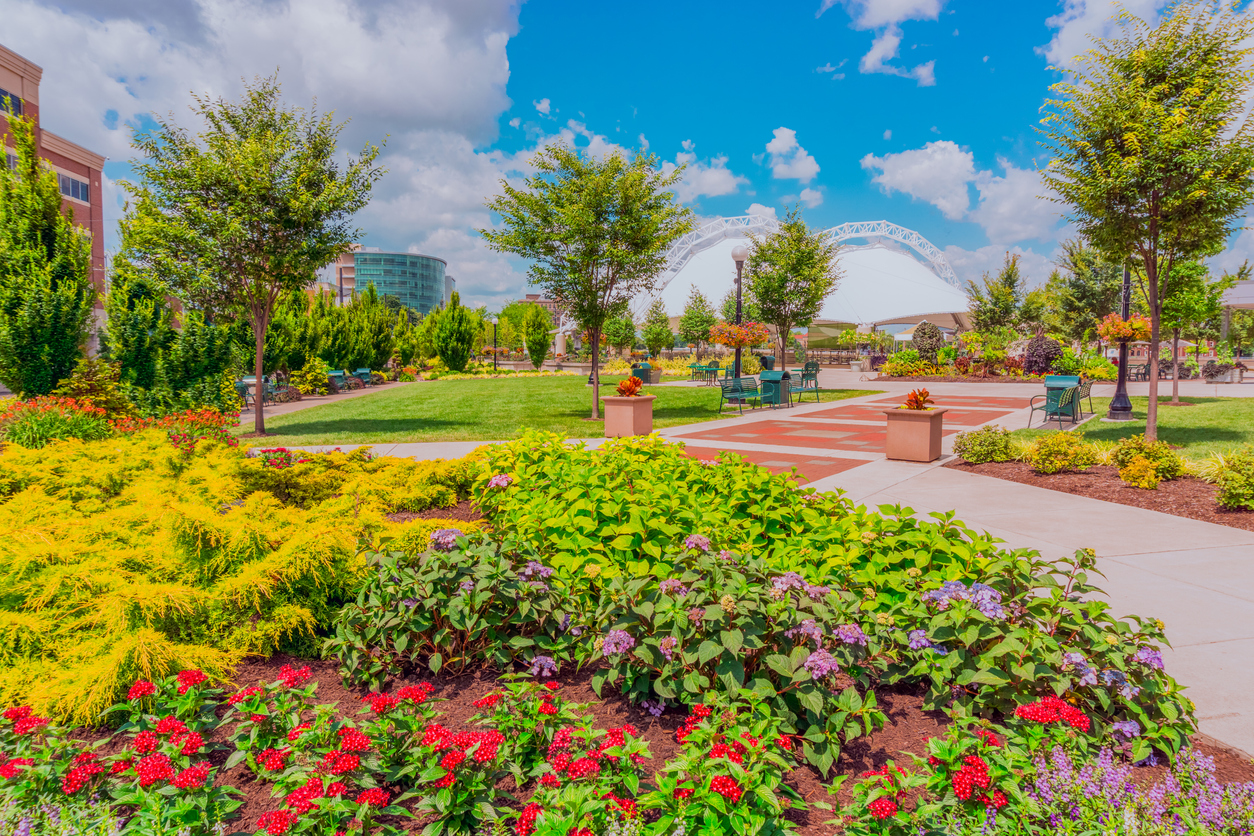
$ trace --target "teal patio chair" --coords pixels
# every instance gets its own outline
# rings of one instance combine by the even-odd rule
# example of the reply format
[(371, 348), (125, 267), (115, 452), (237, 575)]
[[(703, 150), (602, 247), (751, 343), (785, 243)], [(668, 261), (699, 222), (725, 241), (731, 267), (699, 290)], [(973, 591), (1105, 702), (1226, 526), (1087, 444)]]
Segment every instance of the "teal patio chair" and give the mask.
[[(1077, 395), (1081, 387), (1077, 386), (1047, 388), (1045, 395), (1035, 395), (1030, 402), (1029, 423), (1027, 428), (1031, 428), (1032, 417), (1036, 411), (1044, 412), (1042, 426), (1050, 420), (1057, 419), (1061, 430), (1064, 417), (1070, 419), (1071, 423), (1077, 423), (1078, 419), (1077, 409), (1078, 403)], [(1045, 397), (1044, 403), (1040, 405), (1035, 404), (1036, 399)]]

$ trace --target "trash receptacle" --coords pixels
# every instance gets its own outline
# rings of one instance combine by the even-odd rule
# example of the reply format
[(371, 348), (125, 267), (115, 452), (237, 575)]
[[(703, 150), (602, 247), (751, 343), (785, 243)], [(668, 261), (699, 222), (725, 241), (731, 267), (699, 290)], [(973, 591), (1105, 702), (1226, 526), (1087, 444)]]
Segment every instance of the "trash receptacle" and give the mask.
[(759, 357), (763, 370), (769, 371), (773, 371), (775, 367), (775, 357), (772, 355), (760, 355)]

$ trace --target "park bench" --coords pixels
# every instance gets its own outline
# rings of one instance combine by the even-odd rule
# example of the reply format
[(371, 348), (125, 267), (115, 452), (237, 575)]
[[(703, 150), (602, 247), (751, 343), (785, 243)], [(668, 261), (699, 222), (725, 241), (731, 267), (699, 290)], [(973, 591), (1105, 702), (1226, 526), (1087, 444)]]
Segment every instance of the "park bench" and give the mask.
[(732, 378), (719, 381), (721, 389), (721, 398), (718, 412), (721, 414), (724, 404), (734, 404), (738, 406), (742, 415), (745, 401), (755, 401), (761, 404), (761, 397), (757, 381), (751, 377), (743, 377), (741, 378)]

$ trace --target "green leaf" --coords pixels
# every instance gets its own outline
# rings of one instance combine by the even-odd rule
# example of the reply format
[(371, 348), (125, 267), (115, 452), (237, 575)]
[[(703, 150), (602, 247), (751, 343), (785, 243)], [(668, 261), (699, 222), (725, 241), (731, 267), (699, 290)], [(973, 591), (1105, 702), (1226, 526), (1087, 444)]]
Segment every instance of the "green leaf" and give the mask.
[(744, 634), (740, 629), (724, 630), (721, 634), (721, 639), (724, 647), (729, 651), (734, 654), (738, 653), (744, 647)]
[(704, 665), (723, 653), (723, 647), (716, 643), (708, 639), (703, 641), (698, 650), (698, 654), (699, 664)]

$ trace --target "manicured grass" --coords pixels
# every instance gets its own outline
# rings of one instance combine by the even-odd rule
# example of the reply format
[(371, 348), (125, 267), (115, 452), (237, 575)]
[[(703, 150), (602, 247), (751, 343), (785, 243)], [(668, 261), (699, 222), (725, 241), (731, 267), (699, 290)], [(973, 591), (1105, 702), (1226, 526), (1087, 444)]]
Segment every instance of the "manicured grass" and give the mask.
[[(592, 391), (583, 375), (540, 378), (512, 378), (422, 382), (340, 402), (329, 403), (265, 420), (269, 436), (249, 442), (269, 446), (291, 446), (451, 441), (505, 440), (518, 437), (529, 427), (577, 438), (602, 437), (603, 423), (586, 420), (591, 413)], [(719, 387), (687, 387), (649, 386), (648, 393), (658, 396), (654, 404), (654, 427), (661, 428), (718, 419)], [(823, 390), (824, 401), (874, 394), (867, 390)], [(602, 377), (601, 396), (612, 395), (622, 376)], [(247, 419), (241, 432), (248, 432), (252, 424)], [(723, 417), (734, 417), (729, 410)]]
[[(1192, 406), (1169, 406), (1170, 396), (1159, 400), (1159, 439), (1181, 448), (1180, 452), (1192, 459), (1202, 459), (1214, 453), (1232, 450), (1254, 442), (1254, 398), (1182, 397), (1180, 401), (1187, 402)], [(1134, 420), (1120, 423), (1106, 423), (1099, 419), (1107, 414), (1110, 398), (1092, 398), (1097, 417), (1084, 424), (1079, 430), (1087, 440), (1113, 442), (1145, 431), (1145, 418), (1148, 402), (1147, 397), (1131, 397)], [(1015, 435), (1031, 437), (1058, 430), (1055, 422), (1042, 429), (1016, 430)], [(1088, 409), (1087, 400), (1083, 408)]]

